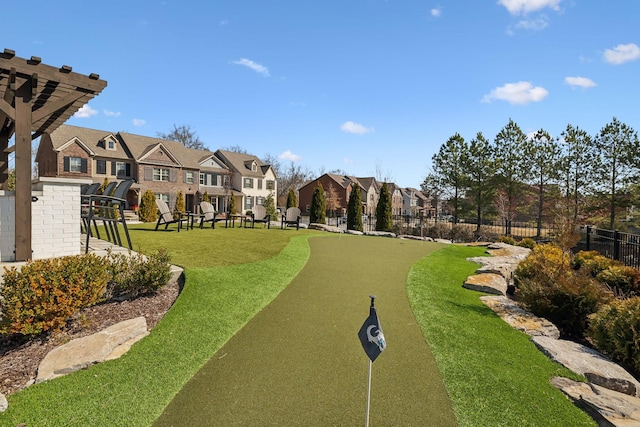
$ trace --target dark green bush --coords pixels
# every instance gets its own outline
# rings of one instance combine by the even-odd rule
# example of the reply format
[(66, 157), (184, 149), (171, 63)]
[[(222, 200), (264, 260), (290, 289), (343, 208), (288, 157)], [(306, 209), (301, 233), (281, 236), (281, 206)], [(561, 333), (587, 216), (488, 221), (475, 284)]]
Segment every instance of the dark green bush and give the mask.
[(616, 300), (603, 307), (591, 317), (587, 336), (596, 349), (627, 368), (636, 374), (640, 374), (640, 298), (636, 297), (624, 300)]
[(146, 256), (139, 254), (109, 253), (108, 258), (110, 262), (109, 267), (109, 281), (106, 294), (108, 299), (117, 298), (133, 298), (140, 295), (154, 292), (166, 285), (170, 277), (170, 257), (165, 249), (160, 249), (154, 254)]
[(0, 290), (0, 333), (33, 336), (44, 332), (58, 330), (64, 326), (67, 319), (78, 312), (83, 308), (94, 305), (103, 300), (108, 278), (106, 258), (89, 254), (78, 256), (70, 256), (46, 260), (39, 260), (28, 262), (19, 270), (13, 267), (5, 270), (4, 281)]

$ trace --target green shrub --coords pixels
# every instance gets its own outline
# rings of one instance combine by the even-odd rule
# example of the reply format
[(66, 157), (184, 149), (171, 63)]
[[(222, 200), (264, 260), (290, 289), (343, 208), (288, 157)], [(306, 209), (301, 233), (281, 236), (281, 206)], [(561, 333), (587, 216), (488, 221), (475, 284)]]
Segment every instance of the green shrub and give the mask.
[(515, 239), (509, 236), (501, 236), (498, 238), (498, 242), (504, 243), (512, 245), (516, 245), (517, 241), (516, 243)]
[(94, 305), (103, 300), (108, 278), (106, 258), (90, 254), (78, 256), (70, 256), (46, 260), (39, 260), (28, 262), (19, 271), (14, 267), (5, 270), (4, 281), (0, 291), (0, 333), (34, 336), (44, 332), (58, 330), (64, 326), (67, 319), (78, 312), (83, 308)]
[(317, 187), (314, 190), (312, 197), (311, 205), (310, 210), (310, 222), (315, 223), (326, 224), (326, 208), (325, 193), (321, 183), (318, 183)]
[(532, 251), (531, 255), (521, 262), (515, 272), (516, 296), (524, 308), (539, 316), (547, 319), (554, 323), (560, 331), (562, 336), (581, 339), (584, 335), (588, 325), (590, 315), (594, 313), (613, 298), (612, 293), (601, 283), (585, 271), (572, 269), (570, 256), (554, 245), (537, 245)]
[(150, 190), (146, 190), (141, 199), (141, 202), (138, 211), (139, 220), (143, 222), (155, 222), (157, 219), (157, 207), (155, 201), (155, 197), (154, 193)]
[(362, 212), (362, 203), (360, 191), (360, 186), (354, 183), (351, 190), (347, 207), (347, 229), (352, 230), (363, 231)]
[(603, 270), (596, 276), (597, 280), (609, 286), (618, 297), (623, 297), (638, 296), (638, 283), (640, 279), (640, 272), (636, 269), (619, 264), (609, 266), (606, 270)]
[(184, 215), (186, 211), (184, 195), (183, 195), (182, 191), (178, 191), (176, 196), (176, 200), (174, 208), (174, 219), (177, 219)]
[(536, 246), (536, 241), (531, 238), (524, 238), (518, 242), (517, 245), (518, 246), (527, 248), (532, 249)]
[(110, 262), (109, 267), (109, 281), (106, 294), (108, 299), (117, 298), (133, 298), (145, 294), (154, 292), (166, 285), (170, 277), (170, 257), (165, 249), (160, 249), (156, 253), (146, 256), (139, 254), (109, 253), (108, 258)]
[(573, 268), (577, 270), (582, 270), (590, 274), (595, 277), (604, 270), (615, 264), (616, 262), (602, 255), (596, 251), (580, 251), (573, 257)]
[(636, 297), (624, 300), (616, 300), (603, 307), (591, 317), (587, 335), (595, 348), (615, 361), (623, 365), (637, 375), (640, 374), (640, 298)]

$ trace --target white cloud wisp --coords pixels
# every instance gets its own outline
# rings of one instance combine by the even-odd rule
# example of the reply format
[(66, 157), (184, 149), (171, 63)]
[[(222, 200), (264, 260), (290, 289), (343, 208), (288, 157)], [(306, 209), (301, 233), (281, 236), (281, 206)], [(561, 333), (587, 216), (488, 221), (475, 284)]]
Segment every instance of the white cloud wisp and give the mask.
[(361, 124), (351, 121), (347, 121), (340, 126), (341, 130), (346, 133), (356, 134), (360, 134), (360, 135), (369, 133), (375, 130), (372, 128), (368, 128)]
[(233, 61), (233, 64), (240, 65), (248, 68), (266, 77), (270, 77), (270, 74), (268, 68), (262, 65), (251, 60), (245, 58), (241, 58), (241, 59)]
[(544, 99), (548, 95), (548, 91), (544, 88), (539, 86), (534, 87), (530, 82), (521, 81), (516, 83), (508, 83), (500, 87), (495, 88), (488, 94), (483, 97), (482, 102), (490, 103), (494, 100), (500, 100), (509, 102), (511, 104), (516, 104), (523, 105), (532, 102), (538, 102)]

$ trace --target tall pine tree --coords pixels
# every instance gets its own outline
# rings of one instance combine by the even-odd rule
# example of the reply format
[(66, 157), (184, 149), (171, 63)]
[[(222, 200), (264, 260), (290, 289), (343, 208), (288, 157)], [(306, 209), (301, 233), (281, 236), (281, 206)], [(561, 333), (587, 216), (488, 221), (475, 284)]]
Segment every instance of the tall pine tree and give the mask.
[(362, 214), (362, 201), (360, 191), (360, 187), (358, 183), (353, 183), (348, 203), (347, 216), (347, 229), (350, 230), (363, 231)]
[(310, 212), (310, 222), (315, 223), (326, 224), (326, 212), (325, 193), (322, 184), (318, 182), (318, 186), (314, 190), (312, 197)]
[(298, 202), (296, 194), (293, 188), (291, 188), (288, 193), (287, 199), (286, 206), (287, 209), (291, 207), (298, 207)]
[(376, 225), (375, 229), (378, 231), (392, 231), (393, 224), (392, 221), (392, 205), (391, 196), (386, 183), (383, 183), (380, 193), (378, 203), (376, 209)]

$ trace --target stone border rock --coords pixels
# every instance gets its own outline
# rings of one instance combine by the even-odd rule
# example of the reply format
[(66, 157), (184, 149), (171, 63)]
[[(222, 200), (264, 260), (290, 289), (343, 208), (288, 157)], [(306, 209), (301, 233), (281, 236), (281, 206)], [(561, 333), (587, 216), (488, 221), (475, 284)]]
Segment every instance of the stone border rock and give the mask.
[(589, 414), (600, 426), (640, 426), (640, 382), (625, 370), (595, 350), (574, 342), (559, 339), (558, 329), (550, 322), (520, 308), (517, 303), (507, 297), (512, 276), (519, 262), (525, 259), (530, 250), (502, 243), (487, 244), (487, 252), (493, 257), (474, 257), (467, 260), (481, 264), (475, 275), (467, 278), (462, 287), (498, 295), (480, 297), (481, 301), (511, 326), (529, 335), (537, 348), (553, 360), (587, 379), (587, 383), (579, 383), (566, 378), (556, 377), (550, 381), (579, 407)]

